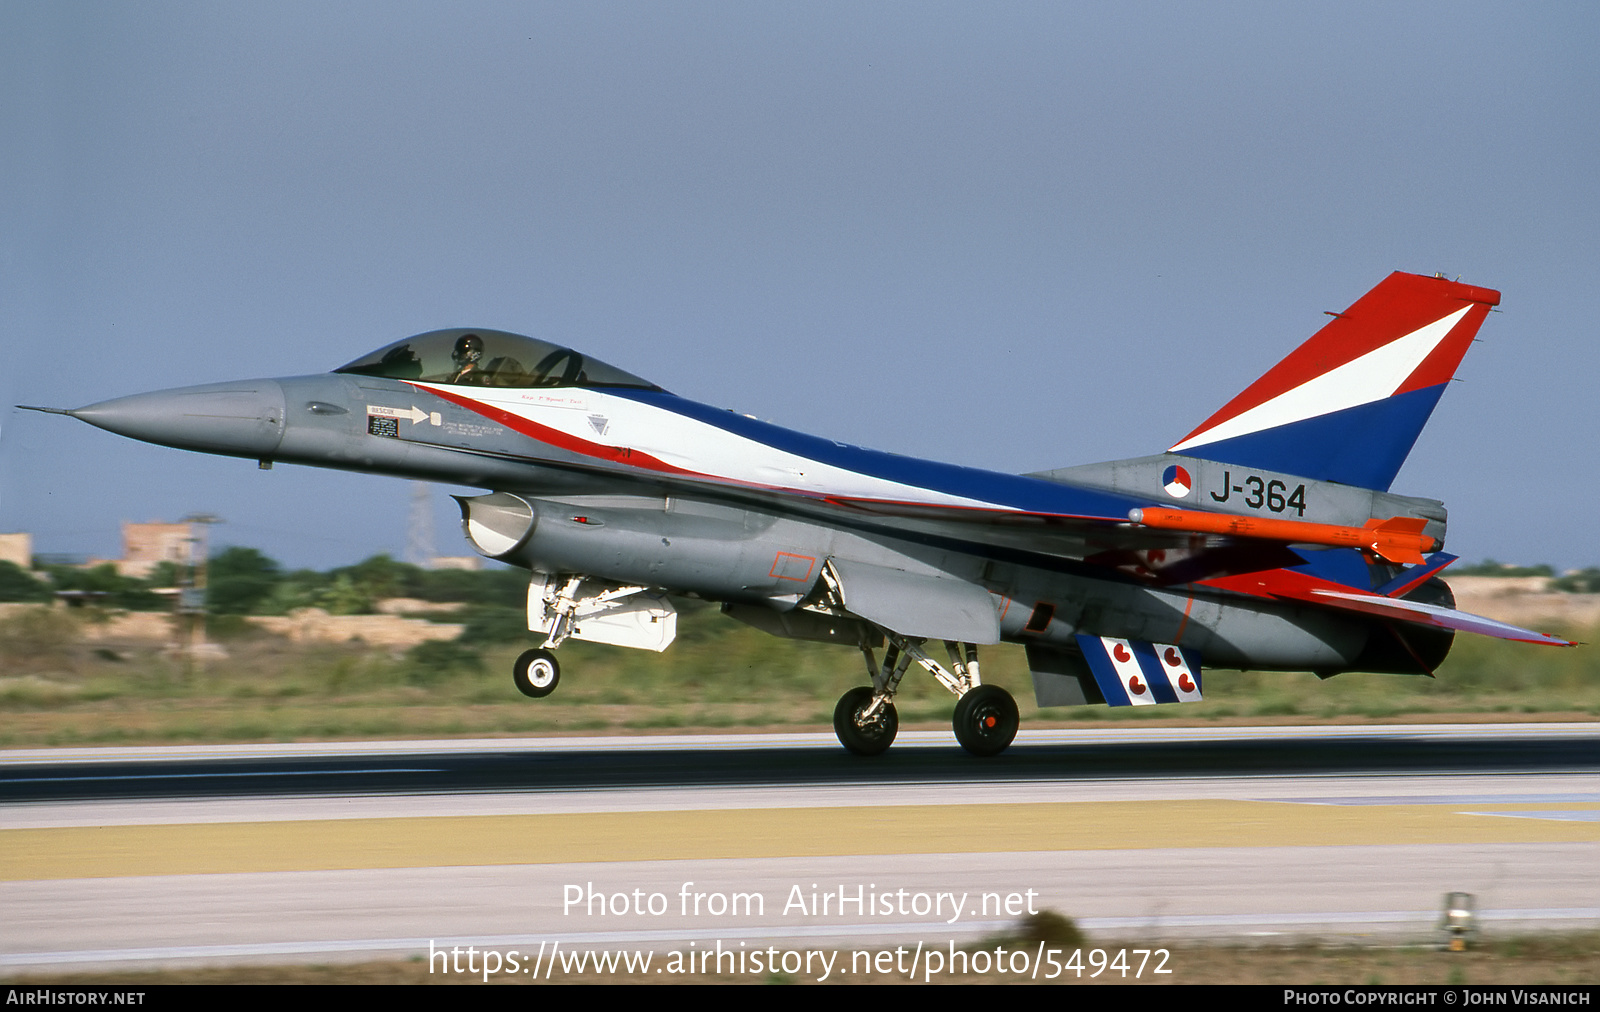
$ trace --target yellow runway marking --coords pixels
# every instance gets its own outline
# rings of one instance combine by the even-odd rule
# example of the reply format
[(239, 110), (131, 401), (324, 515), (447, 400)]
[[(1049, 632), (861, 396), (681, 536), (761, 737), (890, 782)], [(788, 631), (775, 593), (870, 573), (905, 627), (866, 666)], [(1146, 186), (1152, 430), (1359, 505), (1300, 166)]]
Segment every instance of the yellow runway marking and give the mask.
[[(211, 873), (652, 860), (1168, 848), (1469, 843), (1600, 842), (1600, 822), (1491, 817), (1466, 813), (1461, 805), (1333, 805), (1219, 800), (766, 809), (399, 818), (0, 830), (0, 880), (19, 880)], [(1594, 804), (1537, 805), (1470, 805), (1471, 812), (1522, 812), (1528, 809), (1594, 811)]]

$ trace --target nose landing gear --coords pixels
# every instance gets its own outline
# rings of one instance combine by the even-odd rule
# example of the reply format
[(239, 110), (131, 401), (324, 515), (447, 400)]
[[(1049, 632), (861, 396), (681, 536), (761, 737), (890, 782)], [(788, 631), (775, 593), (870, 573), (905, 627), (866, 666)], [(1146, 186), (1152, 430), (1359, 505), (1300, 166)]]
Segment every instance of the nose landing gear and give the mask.
[(513, 666), (513, 680), (519, 691), (532, 698), (543, 698), (553, 692), (559, 683), (560, 669), (557, 659), (551, 651), (540, 648), (526, 650), (519, 656)]

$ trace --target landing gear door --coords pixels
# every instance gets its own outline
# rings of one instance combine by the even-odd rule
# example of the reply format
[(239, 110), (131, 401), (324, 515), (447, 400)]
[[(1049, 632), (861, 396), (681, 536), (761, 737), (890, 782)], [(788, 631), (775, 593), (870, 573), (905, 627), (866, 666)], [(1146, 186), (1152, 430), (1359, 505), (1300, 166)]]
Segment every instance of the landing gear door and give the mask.
[[(664, 651), (676, 638), (676, 609), (665, 596), (639, 587), (625, 587), (593, 579), (556, 577), (535, 573), (529, 583), (527, 615), (529, 631), (556, 636), (552, 648), (568, 636), (580, 640), (658, 652)], [(564, 610), (571, 616), (565, 628), (557, 629)]]

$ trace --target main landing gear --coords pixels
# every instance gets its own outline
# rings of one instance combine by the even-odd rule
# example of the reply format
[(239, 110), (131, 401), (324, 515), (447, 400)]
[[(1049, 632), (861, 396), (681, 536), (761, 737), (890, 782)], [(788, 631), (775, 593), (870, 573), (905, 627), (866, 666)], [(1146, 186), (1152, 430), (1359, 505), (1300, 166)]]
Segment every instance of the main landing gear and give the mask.
[(904, 638), (884, 630), (889, 645), (881, 667), (864, 635), (860, 644), (873, 685), (854, 688), (843, 695), (834, 710), (834, 728), (841, 743), (852, 753), (865, 756), (881, 755), (892, 744), (898, 729), (898, 718), (892, 699), (910, 663), (915, 661), (958, 697), (952, 725), (958, 742), (972, 755), (986, 757), (1000, 754), (1012, 743), (1019, 726), (1018, 708), (1012, 696), (1000, 686), (981, 684), (976, 645), (945, 641), (950, 666), (946, 668), (923, 651), (924, 640)]
[(1020, 723), (1017, 703), (1006, 690), (996, 685), (982, 685), (973, 689), (958, 699), (953, 716), (953, 730), (960, 744), (971, 754), (982, 757), (998, 755), (1010, 745), (1016, 734)]
[(886, 751), (896, 736), (898, 728), (898, 717), (894, 705), (885, 699), (875, 705), (875, 692), (871, 686), (862, 686), (850, 690), (841, 697), (835, 709), (833, 718), (834, 728), (839, 739), (849, 751), (862, 756), (876, 756)]

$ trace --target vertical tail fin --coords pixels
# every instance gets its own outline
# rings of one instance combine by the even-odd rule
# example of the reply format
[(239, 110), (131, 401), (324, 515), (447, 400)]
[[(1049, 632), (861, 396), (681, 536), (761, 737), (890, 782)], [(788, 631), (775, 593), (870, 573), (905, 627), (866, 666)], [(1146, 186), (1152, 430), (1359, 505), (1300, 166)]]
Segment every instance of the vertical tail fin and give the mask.
[(1379, 490), (1387, 491), (1487, 314), (1501, 300), (1498, 292), (1447, 280), (1395, 272), (1333, 320), (1173, 447), (1171, 452)]

